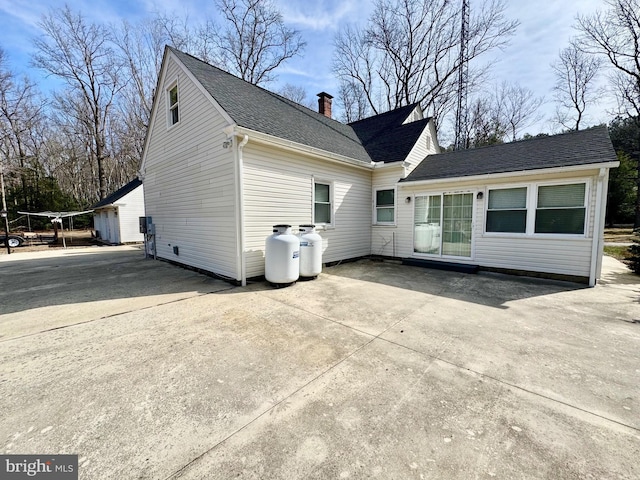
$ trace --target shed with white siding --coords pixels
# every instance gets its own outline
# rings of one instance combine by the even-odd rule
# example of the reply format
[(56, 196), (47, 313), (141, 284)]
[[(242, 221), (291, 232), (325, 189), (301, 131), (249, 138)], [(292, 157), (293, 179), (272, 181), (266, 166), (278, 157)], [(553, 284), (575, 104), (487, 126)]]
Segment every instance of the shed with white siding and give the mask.
[[(617, 165), (606, 129), (589, 130), (578, 142), (546, 141), (560, 148), (560, 156), (549, 154), (544, 138), (525, 144), (537, 160), (524, 156), (517, 161), (506, 161), (513, 151), (506, 144), (504, 158), (494, 154), (483, 170), (482, 152), (502, 152), (498, 150), (477, 149), (469, 153), (440, 154), (433, 120), (425, 117), (418, 103), (345, 125), (331, 118), (331, 95), (320, 93), (318, 112), (244, 81), (183, 52), (167, 46), (160, 73), (140, 171), (145, 187), (146, 215), (153, 219), (153, 243), (157, 257), (205, 270), (242, 284), (250, 277), (263, 276), (265, 241), (275, 224), (315, 224), (323, 239), (323, 262), (331, 262), (371, 255), (470, 264), (480, 267), (563, 275), (573, 279), (595, 281), (599, 268), (608, 169)], [(554, 212), (570, 223), (571, 232), (554, 232), (543, 222), (554, 223)], [(592, 136), (599, 147), (581, 160)], [(561, 204), (575, 198), (582, 198), (582, 205)], [(585, 215), (581, 232), (575, 217)], [(570, 146), (571, 155), (563, 157), (561, 149)], [(525, 231), (492, 231), (515, 228)]]
[(97, 238), (109, 244), (117, 244), (143, 242), (144, 237), (139, 231), (139, 217), (145, 216), (144, 197), (144, 188), (142, 182), (136, 178), (119, 189), (92, 207), (94, 211), (94, 228)]

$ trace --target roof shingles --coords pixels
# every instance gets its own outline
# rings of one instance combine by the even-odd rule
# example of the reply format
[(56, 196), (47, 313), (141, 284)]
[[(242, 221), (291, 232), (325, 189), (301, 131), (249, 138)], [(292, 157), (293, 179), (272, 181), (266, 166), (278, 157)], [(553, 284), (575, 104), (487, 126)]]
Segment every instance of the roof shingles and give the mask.
[(533, 170), (604, 163), (618, 161), (606, 128), (601, 126), (584, 130), (546, 137), (542, 137), (502, 144), (427, 156), (402, 182), (423, 181)]
[(176, 56), (238, 125), (253, 130), (344, 156), (369, 164), (371, 160), (357, 135), (351, 127), (329, 118), (272, 92), (263, 89), (199, 60), (192, 56), (169, 47)]
[(412, 104), (349, 124), (341, 123), (274, 93), (252, 84), (176, 49), (167, 47), (195, 77), (237, 125), (276, 137), (344, 156), (368, 164), (372, 162), (392, 162), (404, 160), (428, 123), (428, 119), (402, 124), (418, 105)]
[(97, 203), (90, 208), (95, 209), (113, 204), (118, 200), (126, 195), (142, 184), (142, 181), (136, 178), (119, 189)]

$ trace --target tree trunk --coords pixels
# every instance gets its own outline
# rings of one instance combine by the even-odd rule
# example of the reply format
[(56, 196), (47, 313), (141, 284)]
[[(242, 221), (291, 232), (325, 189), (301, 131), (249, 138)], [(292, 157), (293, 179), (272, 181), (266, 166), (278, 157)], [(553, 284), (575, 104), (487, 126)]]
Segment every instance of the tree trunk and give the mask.
[(631, 154), (635, 154), (637, 163), (637, 172), (636, 185), (637, 189), (636, 194), (635, 208), (634, 231), (640, 231), (640, 117), (637, 117), (636, 125), (638, 138), (637, 139), (636, 150)]

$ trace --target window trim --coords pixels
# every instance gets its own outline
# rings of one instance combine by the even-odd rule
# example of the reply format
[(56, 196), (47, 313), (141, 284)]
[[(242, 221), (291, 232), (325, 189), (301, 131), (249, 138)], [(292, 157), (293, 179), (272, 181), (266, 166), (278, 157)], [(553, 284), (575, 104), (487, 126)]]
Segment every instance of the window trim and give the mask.
[[(180, 97), (180, 88), (179, 84), (178, 79), (172, 81), (166, 89), (166, 95), (167, 129), (170, 129), (179, 124), (181, 120)], [(171, 105), (171, 96), (170, 92), (176, 87), (177, 99), (175, 104)], [(178, 120), (173, 124), (173, 108), (177, 108), (178, 112)]]
[[(492, 237), (503, 237), (549, 239), (557, 238), (561, 239), (566, 238), (589, 238), (590, 226), (590, 207), (592, 180), (591, 176), (544, 181), (536, 181), (525, 183), (487, 185), (484, 190), (484, 194), (485, 202), (483, 206), (483, 236)], [(584, 205), (585, 211), (584, 232), (579, 234), (559, 233), (535, 233), (535, 226), (537, 210), (538, 192), (539, 187), (547, 186), (566, 185), (575, 185), (584, 183), (585, 187)], [(489, 232), (486, 230), (487, 220), (489, 191), (507, 188), (518, 188), (527, 187), (527, 215), (526, 230), (524, 233), (510, 232)]]
[[(374, 187), (373, 192), (373, 197), (372, 201), (373, 205), (372, 220), (372, 224), (375, 226), (397, 226), (397, 214), (398, 210), (397, 206), (398, 202), (398, 194), (396, 186), (384, 186)], [(382, 207), (378, 207), (377, 202), (377, 192), (382, 191), (386, 191), (391, 189), (394, 193), (394, 200), (393, 207), (386, 206)], [(393, 208), (394, 213), (392, 222), (386, 222), (378, 221), (377, 217), (377, 213), (379, 208)]]
[[(335, 227), (335, 208), (334, 193), (335, 189), (334, 186), (334, 182), (326, 180), (313, 178), (312, 185), (312, 223), (321, 228), (331, 228)], [(330, 222), (315, 222), (316, 207), (315, 188), (316, 184), (327, 185), (329, 186), (329, 198), (330, 218)]]

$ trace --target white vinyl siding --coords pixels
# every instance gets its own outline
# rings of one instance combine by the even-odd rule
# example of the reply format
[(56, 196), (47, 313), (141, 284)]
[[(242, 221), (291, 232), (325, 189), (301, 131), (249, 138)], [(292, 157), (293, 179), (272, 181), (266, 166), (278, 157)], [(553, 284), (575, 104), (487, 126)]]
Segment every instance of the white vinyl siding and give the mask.
[[(156, 249), (159, 257), (171, 260), (235, 279), (239, 279), (236, 264), (235, 184), (233, 156), (230, 149), (224, 149), (221, 144), (227, 139), (222, 131), (228, 124), (213, 106), (210, 100), (169, 56), (163, 79), (172, 82), (179, 78), (180, 121), (167, 131), (165, 127), (166, 112), (161, 107), (169, 103), (166, 98), (158, 98), (158, 108), (151, 122), (147, 150), (145, 154), (144, 191), (147, 215), (151, 216), (156, 227)], [(160, 85), (158, 91), (167, 96), (169, 85)], [(179, 247), (179, 256), (173, 253), (173, 246)]]
[[(397, 256), (396, 247), (397, 220), (392, 224), (375, 224), (375, 211), (372, 219), (373, 225), (371, 236), (371, 253), (374, 255), (393, 257)], [(398, 181), (406, 176), (406, 170), (399, 161), (398, 163), (385, 166), (381, 168), (377, 168), (373, 170), (373, 186), (374, 196), (377, 189), (388, 189), (396, 185)], [(396, 188), (396, 210), (393, 217), (397, 217), (397, 205), (406, 201), (400, 194)], [(370, 201), (375, 210), (375, 197)]]
[(124, 196), (115, 203), (118, 205), (118, 213), (120, 228), (120, 242), (124, 243), (135, 242), (144, 242), (144, 235), (139, 232), (139, 217), (145, 216), (144, 199), (144, 190), (143, 185), (141, 185)]
[[(590, 270), (596, 197), (595, 183), (598, 171), (590, 171), (576, 174), (568, 172), (554, 175), (517, 176), (497, 180), (491, 184), (481, 184), (474, 181), (445, 183), (432, 187), (431, 191), (460, 191), (471, 190), (484, 193), (483, 198), (479, 199), (474, 194), (475, 212), (473, 227), (473, 259), (465, 262), (488, 267), (537, 272), (543, 272), (584, 277), (589, 277)], [(584, 235), (500, 233), (485, 233), (487, 203), (489, 190), (499, 188), (512, 188), (530, 185), (529, 198), (536, 195), (538, 185), (569, 184), (572, 183), (586, 183), (586, 223)], [(398, 197), (412, 196), (412, 203), (399, 202), (397, 210), (398, 227), (395, 240), (398, 256), (407, 257), (413, 256), (414, 216), (413, 203), (416, 195), (426, 195), (430, 190), (427, 186), (415, 186), (400, 183)], [(536, 202), (530, 200), (528, 227), (532, 233)]]
[(264, 255), (265, 241), (275, 224), (290, 224), (296, 233), (299, 225), (313, 223), (314, 184), (331, 181), (332, 195), (333, 225), (320, 226), (318, 232), (323, 239), (323, 263), (370, 255), (371, 221), (371, 172), (254, 142), (250, 139), (243, 151), (244, 165), (245, 251), (247, 276), (252, 277), (264, 274)]
[(406, 174), (408, 175), (426, 156), (437, 153), (439, 151), (437, 146), (433, 140), (434, 138), (435, 132), (432, 128), (432, 121), (423, 131), (410, 152), (405, 161), (408, 164)]

